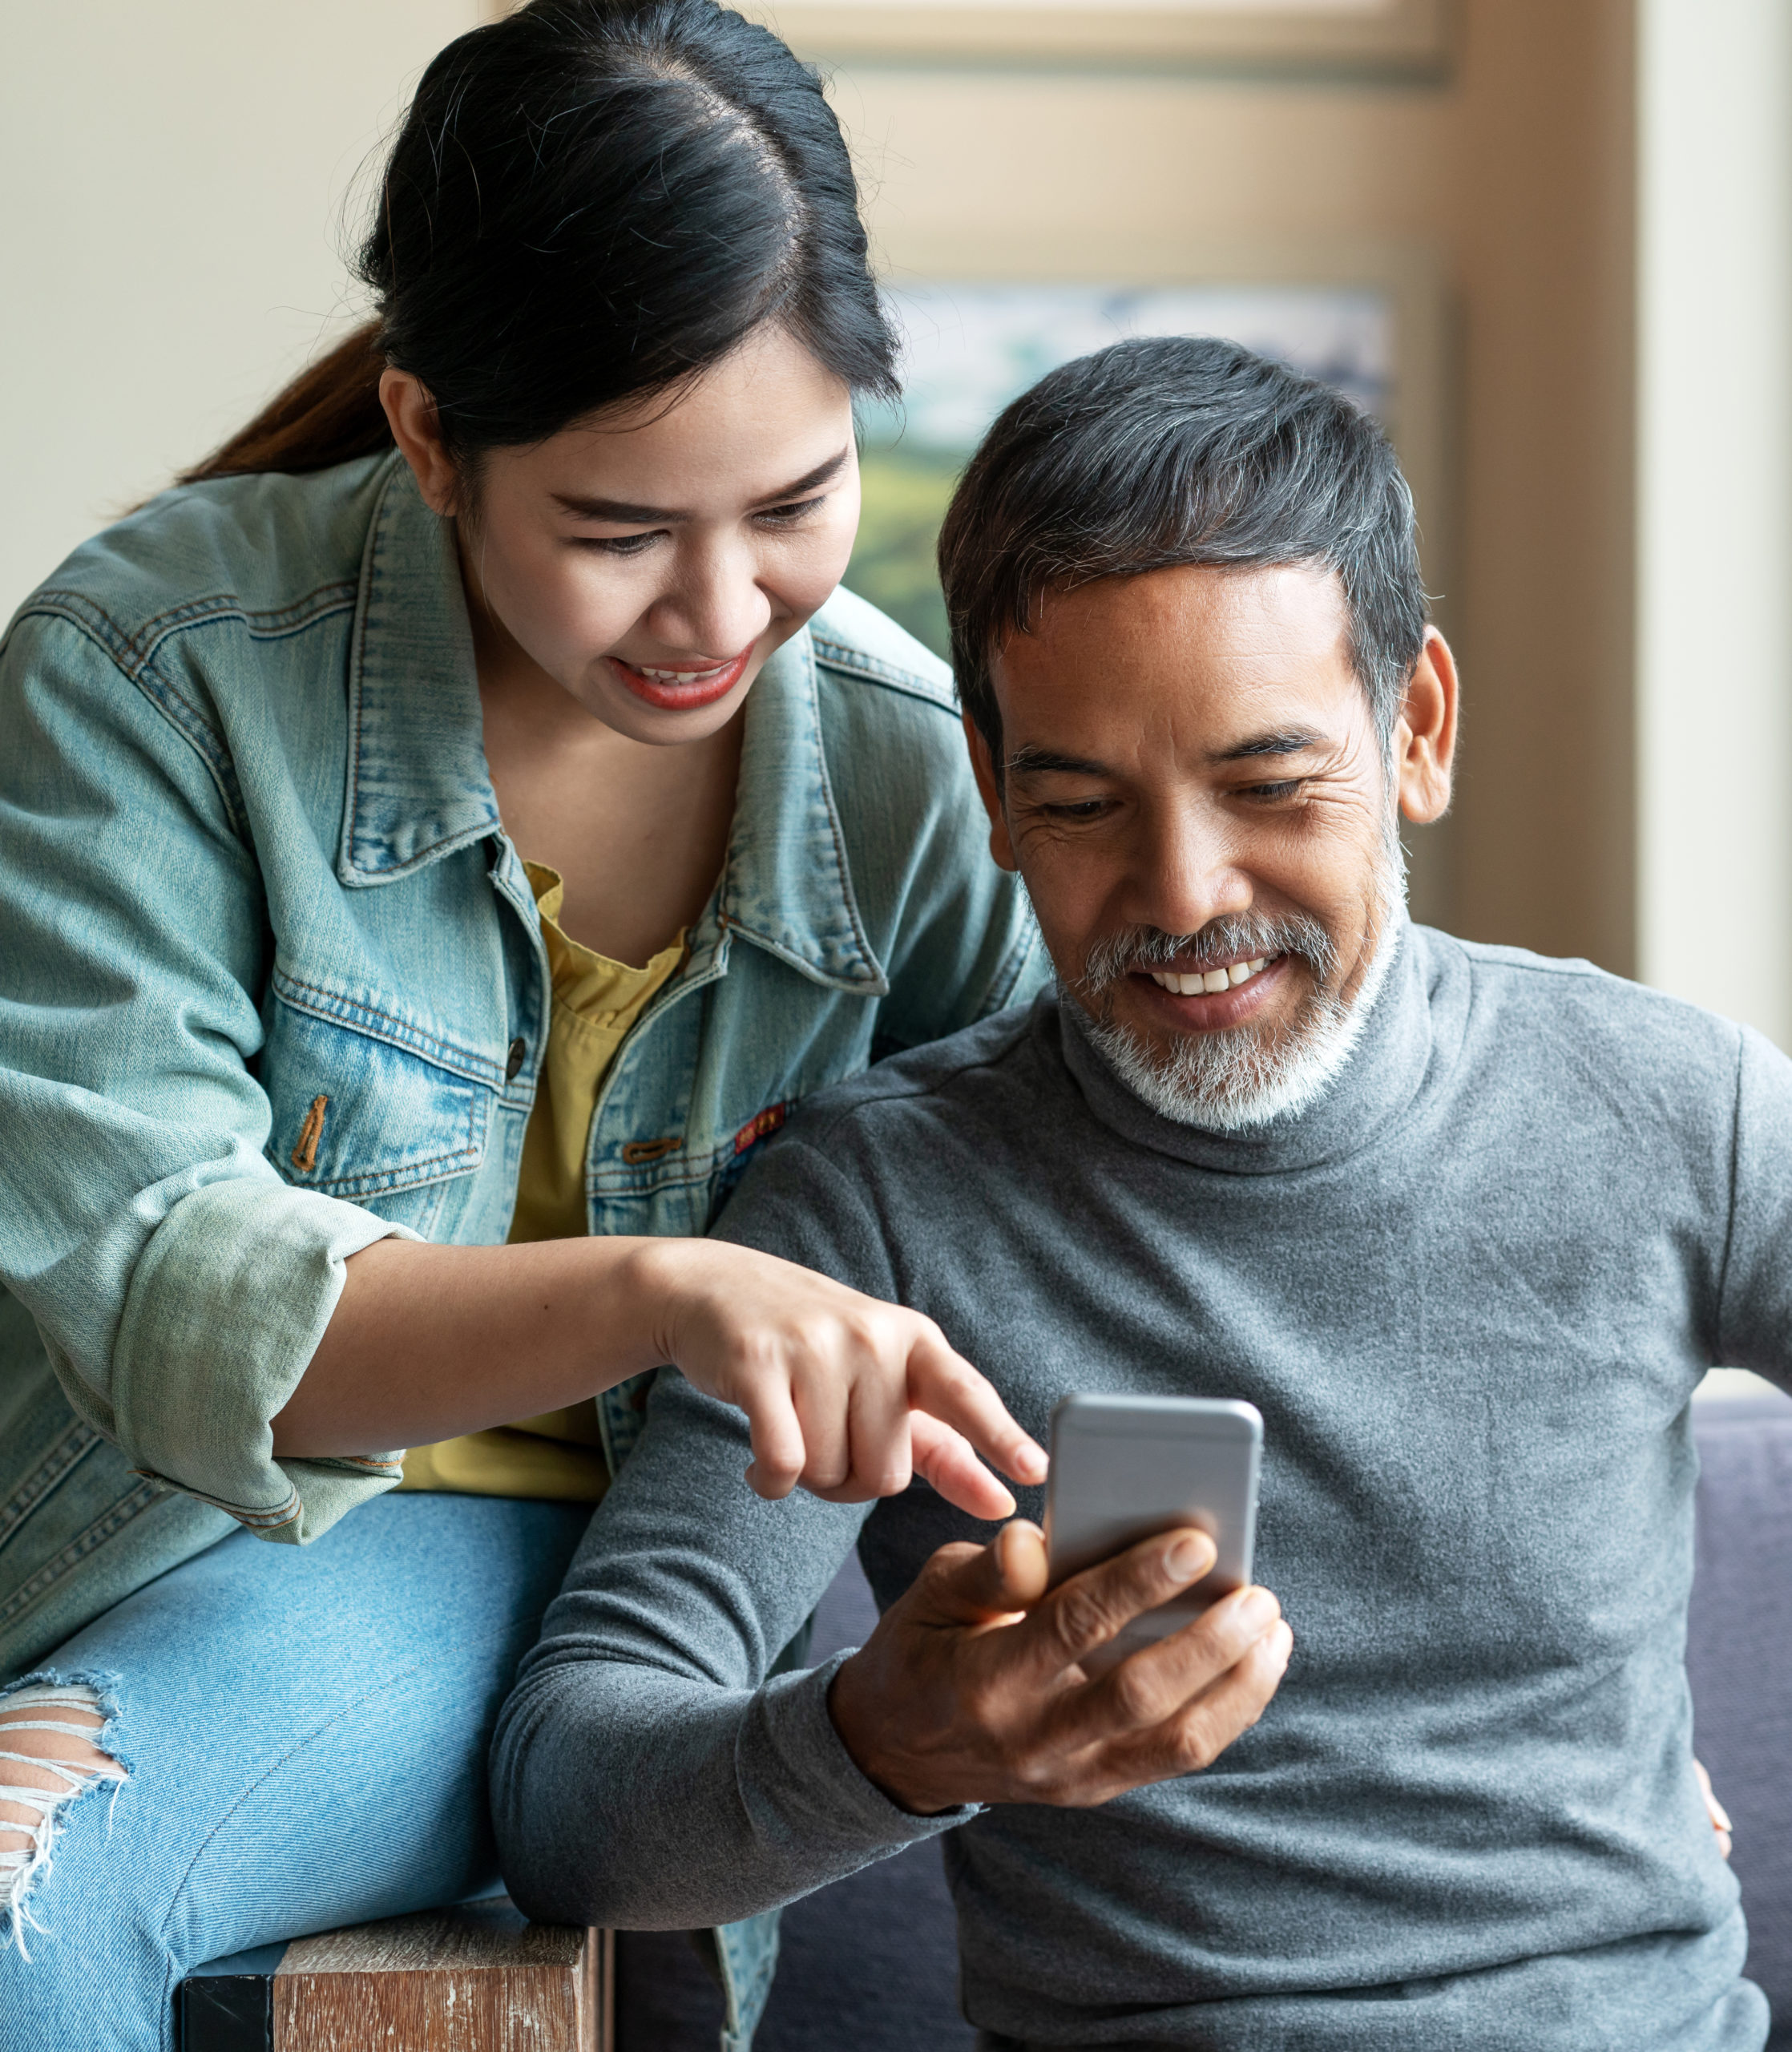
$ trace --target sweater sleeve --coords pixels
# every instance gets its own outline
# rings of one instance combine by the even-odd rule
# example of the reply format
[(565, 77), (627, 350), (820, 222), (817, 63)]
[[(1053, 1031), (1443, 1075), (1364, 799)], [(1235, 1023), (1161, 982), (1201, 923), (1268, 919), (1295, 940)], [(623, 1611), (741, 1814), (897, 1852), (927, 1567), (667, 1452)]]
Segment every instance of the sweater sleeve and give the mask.
[(1741, 1033), (1733, 1146), (1731, 1208), (1722, 1270), (1717, 1358), (1721, 1365), (1748, 1368), (1792, 1390), (1792, 1061), (1758, 1033), (1746, 1028)]
[[(743, 1479), (751, 1452), (745, 1418), (662, 1370), (641, 1440), (601, 1505), (501, 1717), (494, 1742), (490, 1791), (506, 1878), (516, 1901), (537, 1920), (638, 1929), (684, 1928), (732, 1921), (781, 1905), (965, 1820), (966, 1809), (922, 1819), (897, 1808), (862, 1774), (838, 1738), (827, 1711), (828, 1687), (844, 1654), (817, 1670), (772, 1675), (772, 1669), (854, 1547), (870, 1507), (829, 1505), (800, 1490), (776, 1504), (757, 1497)], [(874, 1226), (847, 1185), (793, 1134), (754, 1166), (724, 1217), (717, 1235), (777, 1253), (877, 1294), (877, 1270), (888, 1274)]]

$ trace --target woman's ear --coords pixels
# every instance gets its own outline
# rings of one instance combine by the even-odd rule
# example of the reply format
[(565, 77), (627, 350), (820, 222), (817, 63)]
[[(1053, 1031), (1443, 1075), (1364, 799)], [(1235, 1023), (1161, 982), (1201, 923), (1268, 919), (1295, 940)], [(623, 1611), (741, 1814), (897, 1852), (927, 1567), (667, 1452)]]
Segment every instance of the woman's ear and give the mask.
[(414, 374), (389, 367), (381, 376), (378, 396), (398, 447), (413, 472), (423, 499), (434, 511), (446, 518), (454, 518), (460, 510), (460, 475), (442, 441), (435, 403), (428, 391)]
[(991, 823), (990, 847), (992, 858), (1000, 868), (1012, 873), (1018, 869), (991, 750), (984, 735), (968, 713), (961, 716), (977, 786)]
[(1443, 816), (1451, 801), (1458, 709), (1458, 677), (1452, 653), (1440, 632), (1428, 626), (1419, 656), (1408, 680), (1394, 738), (1393, 766), (1403, 815), (1416, 823), (1429, 823)]

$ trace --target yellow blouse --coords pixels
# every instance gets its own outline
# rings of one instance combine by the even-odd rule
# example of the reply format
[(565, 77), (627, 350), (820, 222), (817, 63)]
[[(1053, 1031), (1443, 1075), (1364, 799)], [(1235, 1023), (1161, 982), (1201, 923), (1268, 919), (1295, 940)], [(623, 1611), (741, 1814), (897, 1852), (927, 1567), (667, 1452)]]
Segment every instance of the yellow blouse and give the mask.
[[(682, 963), (684, 934), (639, 969), (612, 961), (568, 937), (557, 923), (565, 890), (559, 874), (543, 865), (525, 863), (539, 911), (552, 980), (548, 1039), (525, 1137), (511, 1242), (583, 1236), (588, 1230), (585, 1174), (590, 1127), (603, 1081), (620, 1046), (652, 998)], [(594, 1404), (589, 1402), (408, 1452), (400, 1489), (595, 1503), (608, 1485)]]

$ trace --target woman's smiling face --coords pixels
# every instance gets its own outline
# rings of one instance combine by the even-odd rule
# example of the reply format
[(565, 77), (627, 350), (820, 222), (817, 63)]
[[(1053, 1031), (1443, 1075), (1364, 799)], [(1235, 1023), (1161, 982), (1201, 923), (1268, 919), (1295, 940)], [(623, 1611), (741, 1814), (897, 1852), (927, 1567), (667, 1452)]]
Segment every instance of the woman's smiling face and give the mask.
[(501, 665), (526, 658), (608, 727), (642, 742), (676, 745), (704, 739), (733, 717), (767, 657), (802, 626), (841, 581), (859, 519), (859, 482), (850, 390), (782, 329), (765, 325), (682, 392), (633, 402), (571, 426), (538, 444), (482, 453), (470, 499), (440, 443), (426, 394), (407, 373), (388, 371), (381, 391), (400, 445), (432, 507), (460, 517), (462, 566), (484, 667), (489, 649)]

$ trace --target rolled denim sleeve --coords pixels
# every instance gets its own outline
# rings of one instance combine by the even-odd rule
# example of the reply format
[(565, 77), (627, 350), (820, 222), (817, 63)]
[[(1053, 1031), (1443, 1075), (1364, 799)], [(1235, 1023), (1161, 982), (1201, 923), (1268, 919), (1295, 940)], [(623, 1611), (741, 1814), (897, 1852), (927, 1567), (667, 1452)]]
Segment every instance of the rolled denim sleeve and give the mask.
[(13, 625), (0, 660), (0, 1279), (33, 1315), (71, 1408), (145, 1471), (220, 1508), (262, 1536), (301, 1543), (399, 1478), (397, 1459), (275, 1460), (269, 1424), (301, 1379), (341, 1291), (346, 1258), (384, 1236), (415, 1237), (354, 1205), (288, 1186), (264, 1157), (270, 1107), (252, 1071), (264, 1034), (258, 1002), (269, 943), (260, 874), (228, 757), (200, 709), (172, 697), (164, 704), (122, 673), (89, 626), (30, 612)]

